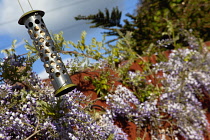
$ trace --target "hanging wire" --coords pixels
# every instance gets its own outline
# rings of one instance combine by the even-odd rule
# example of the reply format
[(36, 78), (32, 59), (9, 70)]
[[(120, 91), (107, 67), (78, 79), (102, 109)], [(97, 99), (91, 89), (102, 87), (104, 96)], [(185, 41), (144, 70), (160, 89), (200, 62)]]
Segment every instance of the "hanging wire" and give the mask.
[[(21, 8), (23, 13), (25, 13), (22, 6), (20, 2), (20, 0), (18, 0), (18, 2)], [(29, 0), (28, 0), (28, 4), (29, 4), (32, 10), (33, 10), (32, 6)]]
[(25, 13), (22, 6), (21, 5), (19, 0), (18, 1), (19, 5), (21, 8), (23, 13)]
[(28, 1), (28, 2), (32, 10), (33, 10), (32, 6), (29, 0)]

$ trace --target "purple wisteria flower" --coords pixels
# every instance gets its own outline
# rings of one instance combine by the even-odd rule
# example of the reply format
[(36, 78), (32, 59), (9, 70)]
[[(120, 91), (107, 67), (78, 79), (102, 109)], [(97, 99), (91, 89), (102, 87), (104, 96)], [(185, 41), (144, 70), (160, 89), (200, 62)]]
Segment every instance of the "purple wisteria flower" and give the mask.
[(24, 87), (20, 90), (16, 90), (13, 86), (6, 84), (0, 85), (0, 107), (1, 111), (0, 116), (0, 139), (10, 140), (11, 139), (26, 139), (33, 138), (54, 140), (67, 139), (105, 139), (112, 138), (118, 140), (127, 139), (127, 135), (118, 127), (114, 123), (113, 119), (109, 113), (105, 113), (99, 118), (101, 118), (99, 122), (92, 118), (89, 112), (85, 111), (84, 103), (90, 101), (85, 95), (76, 89), (61, 97), (54, 97), (53, 91), (54, 92), (53, 88), (44, 83), (39, 79), (35, 73), (31, 73), (30, 79), (24, 80), (30, 82), (29, 89), (25, 90)]
[(160, 102), (162, 106), (164, 112), (170, 114), (172, 118), (176, 120), (176, 124), (175, 124), (178, 128), (179, 133), (187, 139), (203, 139), (204, 130), (209, 126), (205, 113), (202, 109), (202, 105), (200, 101), (199, 103), (198, 97), (202, 98), (202, 91), (204, 90), (209, 93), (210, 91), (210, 72), (209, 74), (210, 67), (209, 63), (210, 59), (208, 52), (204, 53), (201, 53), (195, 50), (184, 49), (180, 50), (175, 50), (170, 54), (168, 62), (162, 62), (157, 65), (157, 70), (163, 70), (163, 77), (165, 80), (163, 81), (164, 89), (164, 93), (160, 97)]
[[(154, 65), (153, 71), (163, 71), (163, 77), (158, 77), (164, 79), (162, 82), (163, 87), (160, 90), (161, 93), (157, 101), (157, 97), (155, 94), (151, 94), (146, 101), (142, 102), (134, 95), (142, 93), (135, 93), (135, 94), (125, 87), (121, 85), (118, 86), (113, 94), (108, 94), (105, 98), (110, 110), (112, 116), (116, 118), (119, 116), (123, 117), (128, 120), (134, 122), (138, 127), (142, 128), (150, 126), (151, 130), (151, 134), (153, 138), (161, 139), (161, 130), (159, 129), (165, 122), (170, 123), (170, 130), (166, 135), (177, 138), (178, 134), (183, 136), (184, 138), (192, 140), (195, 139), (202, 140), (203, 138), (204, 132), (209, 126), (206, 116), (201, 103), (198, 98), (202, 98), (202, 93), (204, 90), (210, 94), (210, 57), (209, 53), (202, 53), (195, 50), (184, 49), (180, 50), (173, 50), (169, 57), (169, 59), (167, 62), (163, 62)], [(136, 79), (140, 72), (129, 72), (130, 79), (141, 80), (145, 80), (140, 78)]]
[(147, 125), (149, 124), (145, 122), (149, 122), (150, 125), (155, 125), (153, 119), (158, 118), (159, 114), (157, 106), (157, 100), (146, 101), (146, 102), (141, 103), (131, 91), (121, 85), (119, 85), (116, 89), (114, 94), (110, 94), (105, 97), (107, 103), (110, 107), (111, 112), (114, 118), (119, 116), (124, 117), (132, 121), (137, 125), (143, 127), (149, 126)]

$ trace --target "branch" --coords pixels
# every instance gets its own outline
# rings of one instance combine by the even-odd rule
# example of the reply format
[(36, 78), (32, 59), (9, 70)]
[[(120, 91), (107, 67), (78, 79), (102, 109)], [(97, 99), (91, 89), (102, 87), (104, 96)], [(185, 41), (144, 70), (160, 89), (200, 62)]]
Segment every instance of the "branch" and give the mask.
[(73, 54), (85, 56), (85, 57), (95, 59), (94, 57), (87, 55), (83, 53), (80, 53), (76, 51), (61, 51), (61, 53), (65, 54), (69, 53), (67, 54)]
[(35, 132), (24, 140), (28, 140), (34, 136), (42, 130), (35, 130), (37, 131), (33, 131)]
[[(60, 53), (67, 54), (72, 54), (79, 55), (89, 58), (96, 59), (94, 57), (87, 55), (83, 53), (80, 53), (76, 51), (60, 51)], [(23, 56), (29, 54), (27, 53), (23, 54), (17, 56)]]
[(39, 120), (38, 118), (38, 123), (33, 134), (32, 134), (24, 140), (28, 140), (34, 136), (42, 130), (37, 130), (39, 125)]

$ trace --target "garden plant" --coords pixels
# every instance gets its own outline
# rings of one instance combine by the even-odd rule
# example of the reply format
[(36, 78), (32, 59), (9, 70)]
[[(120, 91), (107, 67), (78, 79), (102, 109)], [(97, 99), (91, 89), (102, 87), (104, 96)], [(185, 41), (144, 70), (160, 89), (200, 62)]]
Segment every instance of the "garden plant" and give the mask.
[[(54, 90), (51, 84), (46, 80), (40, 79), (36, 73), (31, 69), (33, 64), (38, 58), (36, 48), (27, 41), (25, 47), (29, 52), (25, 54), (17, 54), (15, 50), (15, 40), (10, 49), (1, 50), (8, 57), (1, 59), (0, 68), (1, 79), (0, 92), (0, 139), (5, 140), (21, 139), (28, 140), (46, 139), (53, 140), (67, 139), (78, 140), (121, 140), (134, 139), (138, 140), (151, 139), (169, 139), (176, 140), (180, 139), (193, 140), (197, 140), (210, 139), (209, 133), (210, 129), (209, 107), (205, 105), (203, 101), (210, 101), (210, 61), (209, 46), (205, 44), (202, 38), (197, 36), (197, 30), (185, 28), (178, 29), (173, 20), (166, 19), (165, 30), (161, 30), (160, 34), (167, 35), (166, 39), (160, 38), (148, 40), (144, 49), (139, 52), (135, 47), (140, 44), (132, 37), (138, 34), (134, 31), (121, 32), (123, 30), (115, 30), (119, 38), (116, 42), (106, 44), (106, 35), (102, 41), (97, 41), (96, 38), (92, 38), (91, 43), (86, 45), (86, 32), (82, 32), (80, 40), (76, 43), (64, 39), (63, 32), (53, 35), (53, 39), (58, 52), (70, 57), (66, 66), (68, 72), (71, 77), (80, 73), (96, 72), (96, 75), (85, 76), (81, 77), (83, 83), (72, 91), (59, 97), (53, 95)], [(119, 125), (123, 122), (134, 126), (135, 136), (133, 136), (126, 130), (127, 126)], [(80, 88), (89, 82), (95, 89), (90, 93)], [(173, 45), (174, 50), (164, 51), (169, 45)], [(98, 100), (103, 104), (96, 104)], [(115, 9), (115, 12), (121, 13)]]

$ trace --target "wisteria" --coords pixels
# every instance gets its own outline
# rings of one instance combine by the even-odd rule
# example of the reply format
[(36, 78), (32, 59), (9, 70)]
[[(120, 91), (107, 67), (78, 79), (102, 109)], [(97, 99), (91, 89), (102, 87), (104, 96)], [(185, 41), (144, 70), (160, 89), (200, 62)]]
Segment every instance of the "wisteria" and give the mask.
[(163, 106), (164, 110), (163, 111), (171, 115), (173, 119), (177, 120), (176, 124), (181, 134), (187, 139), (203, 139), (203, 131), (210, 126), (209, 125), (205, 115), (205, 113), (202, 109), (202, 105), (200, 101), (199, 103), (198, 97), (202, 98), (201, 95), (204, 90), (209, 93), (209, 83), (210, 85), (209, 76), (209, 54), (202, 54), (195, 50), (184, 49), (182, 50), (174, 50), (169, 57), (169, 62), (160, 63), (157, 67), (163, 71), (163, 76), (165, 79), (163, 83), (164, 85), (164, 89), (165, 93), (160, 96), (160, 101)]
[[(27, 91), (23, 89), (19, 91), (15, 90), (9, 85), (0, 85), (1, 94), (0, 98), (1, 108), (0, 120), (1, 124), (0, 131), (0, 139), (6, 139), (4, 140), (15, 139), (24, 139), (28, 138), (49, 139), (106, 139), (110, 137), (117, 139), (127, 139), (127, 135), (119, 128), (115, 125), (113, 119), (108, 115), (104, 114), (99, 121), (94, 120), (84, 109), (84, 107), (80, 104), (89, 99), (79, 91), (75, 89), (75, 90), (59, 98), (54, 97), (52, 88), (46, 85), (38, 79), (37, 79), (35, 83), (42, 84), (38, 86), (34, 85), (38, 91)], [(46, 88), (37, 88), (41, 86)], [(33, 78), (37, 76), (33, 76)]]
[[(157, 72), (161, 71), (163, 72), (162, 81), (163, 86), (162, 89), (164, 91), (159, 98), (150, 97), (144, 102), (140, 102), (135, 94), (127, 88), (120, 85), (116, 88), (114, 94), (110, 94), (106, 96), (106, 101), (110, 109), (113, 116), (117, 118), (119, 116), (123, 117), (134, 123), (141, 128), (148, 126), (154, 128), (152, 133), (154, 138), (160, 138), (160, 129), (162, 125), (166, 122), (170, 123), (172, 131), (166, 135), (177, 138), (178, 134), (182, 136), (186, 139), (195, 139), (202, 140), (204, 135), (205, 130), (208, 129), (209, 125), (200, 101), (198, 100), (202, 98), (202, 94), (204, 91), (208, 93), (210, 92), (210, 83), (209, 78), (210, 64), (209, 66), (210, 58), (208, 52), (199, 52), (195, 50), (185, 49), (181, 50), (173, 50), (169, 57), (169, 60), (166, 62), (162, 62), (154, 65), (153, 71)], [(136, 83), (140, 82), (145, 79), (136, 79), (136, 77), (141, 77), (139, 72), (129, 72), (128, 74), (131, 79), (137, 80)]]
[[(117, 139), (127, 139), (128, 135), (123, 132), (123, 130), (114, 124), (114, 120), (119, 117), (123, 117), (125, 120), (133, 122), (140, 128), (148, 128), (152, 129), (151, 134), (154, 139), (160, 139), (162, 132), (161, 127), (166, 122), (170, 123), (171, 129), (164, 136), (166, 135), (177, 138), (178, 134), (187, 139), (203, 139), (204, 131), (209, 125), (205, 115), (205, 111), (202, 109), (202, 105), (199, 101), (203, 91), (209, 92), (210, 89), (209, 84), (209, 70), (208, 65), (209, 55), (204, 55), (194, 50), (185, 49), (181, 51), (182, 50), (173, 51), (169, 58), (169, 61), (155, 64), (154, 71), (162, 71), (164, 80), (162, 82), (164, 91), (158, 99), (154, 93), (143, 102), (141, 102), (131, 90), (121, 85), (117, 86), (113, 94), (109, 94), (105, 97), (106, 102), (109, 106), (104, 113), (100, 114), (98, 118), (94, 119), (90, 113), (84, 109), (86, 107), (85, 103), (90, 101), (86, 96), (76, 89), (69, 93), (58, 98), (54, 97), (52, 88), (40, 80), (35, 73), (31, 73), (25, 80), (25, 84), (30, 83), (28, 86), (33, 90), (18, 88), (8, 84), (2, 84), (0, 88), (1, 92), (1, 101), (0, 99), (2, 113), (0, 115), (1, 126), (0, 133), (1, 139), (24, 139), (32, 137), (50, 139), (87, 139), (106, 139), (110, 138)], [(144, 80), (139, 72), (128, 72), (128, 76), (132, 79), (135, 79), (135, 83)]]
[[(119, 85), (116, 90), (114, 94), (106, 96), (106, 101), (107, 103), (110, 107), (111, 112), (114, 117), (116, 117), (120, 116), (126, 118), (131, 121), (132, 121), (137, 125), (143, 127), (145, 127), (149, 125), (150, 124), (154, 126), (154, 128), (156, 124), (155, 124), (153, 119), (157, 119), (160, 114), (159, 114), (157, 106), (157, 100), (149, 101), (148, 101), (141, 103), (131, 91), (121, 85)], [(149, 124), (147, 123), (148, 121), (149, 123)]]
[[(130, 135), (125, 128), (119, 125), (120, 121), (124, 121), (135, 125), (136, 137), (144, 139), (146, 135), (152, 139), (157, 140), (170, 138), (177, 140), (181, 137), (187, 140), (203, 140), (207, 130), (209, 129), (209, 124), (201, 102), (203, 98), (204, 93), (209, 95), (210, 91), (210, 55), (206, 47), (200, 47), (201, 42), (188, 32), (184, 32), (184, 40), (190, 45), (189, 48), (176, 49), (172, 50), (166, 61), (156, 61), (160, 63), (154, 64), (141, 57), (130, 51), (125, 51), (128, 56), (118, 59), (120, 51), (116, 49), (127, 50), (127, 45), (121, 43), (108, 57), (95, 56), (99, 61), (95, 62), (90, 65), (88, 61), (75, 56), (75, 58), (68, 61), (66, 65), (69, 74), (74, 74), (85, 69), (81, 76), (81, 84), (88, 82), (88, 87), (90, 83), (91, 94), (87, 93), (83, 94), (81, 89), (82, 85), (68, 93), (59, 97), (54, 97), (54, 90), (51, 84), (40, 79), (37, 74), (31, 71), (31, 63), (27, 65), (28, 58), (12, 55), (2, 61), (0, 67), (2, 77), (0, 88), (0, 140), (8, 140), (15, 139), (20, 140), (24, 139), (29, 140), (41, 139), (56, 140), (64, 139), (81, 140), (125, 140), (130, 139)], [(170, 39), (160, 40), (157, 42), (159, 47), (167, 47), (173, 45), (174, 41), (171, 37)], [(96, 69), (98, 78), (96, 82), (89, 80)], [(103, 108), (103, 111), (95, 110), (94, 105)], [(87, 70), (90, 70), (92, 75), (88, 78), (82, 75), (89, 74)], [(139, 65), (138, 70), (131, 66), (132, 64)], [(97, 90), (106, 94), (97, 94)], [(96, 103), (102, 103), (105, 107), (100, 106)], [(95, 54), (91, 53), (83, 56), (90, 56)], [(11, 73), (17, 76), (12, 77)], [(139, 135), (143, 132), (143, 137)], [(155, 57), (158, 57), (159, 51)], [(19, 73), (21, 77), (17, 78)], [(21, 60), (19, 64), (18, 58)]]

